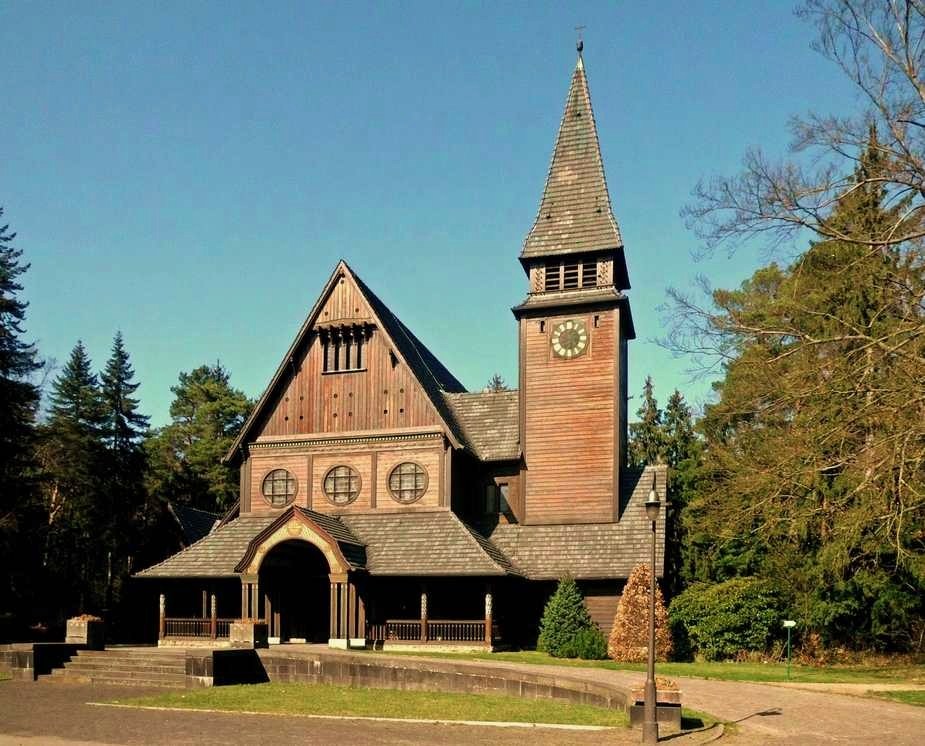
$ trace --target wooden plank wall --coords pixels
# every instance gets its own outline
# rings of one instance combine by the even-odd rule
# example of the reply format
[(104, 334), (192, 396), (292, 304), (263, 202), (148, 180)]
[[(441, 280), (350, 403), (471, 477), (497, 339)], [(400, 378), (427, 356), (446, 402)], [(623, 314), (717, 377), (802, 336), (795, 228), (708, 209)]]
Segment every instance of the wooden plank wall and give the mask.
[(592, 620), (600, 629), (606, 638), (610, 633), (625, 582), (617, 581), (586, 580), (577, 582), (584, 597), (584, 602)]
[[(524, 408), (525, 482), (524, 523), (534, 524), (608, 522), (614, 519), (616, 435), (617, 415), (615, 410), (618, 327), (618, 312), (613, 309), (584, 313), (562, 313), (544, 318), (544, 331), (540, 331), (540, 318), (521, 318), (520, 325), (522, 355), (521, 396)], [(588, 353), (566, 361), (554, 356), (550, 348), (550, 335), (558, 322), (572, 318), (583, 318), (591, 335)], [(593, 327), (596, 315), (599, 326)]]
[[(289, 506), (274, 508), (262, 496), (262, 482), (269, 472), (277, 468), (285, 468), (293, 474), (297, 481), (297, 492), (294, 504), (327, 514), (343, 514), (374, 511), (432, 510), (443, 506), (442, 463), (444, 456), (443, 444), (423, 446), (419, 443), (410, 442), (403, 445), (389, 444), (387, 448), (364, 446), (321, 447), (262, 451), (252, 454), (248, 460), (250, 465), (250, 514), (266, 514), (280, 512)], [(405, 461), (412, 461), (421, 465), (428, 474), (427, 490), (419, 500), (409, 505), (402, 505), (392, 498), (387, 486), (389, 474), (394, 466)], [(332, 504), (326, 497), (323, 490), (323, 481), (329, 469), (338, 465), (351, 466), (359, 473), (361, 481), (359, 495), (354, 502), (346, 506)]]
[[(310, 334), (307, 346), (297, 351), (286, 380), (275, 395), (270, 413), (256, 432), (258, 436), (289, 436), (314, 433), (385, 429), (434, 425), (441, 422), (432, 404), (410, 370), (390, 354), (391, 349), (381, 330), (376, 329), (364, 347), (365, 371), (355, 372), (323, 373), (323, 347), (317, 335)], [(371, 323), (372, 315), (355, 286), (346, 278), (341, 278), (320, 310), (318, 323)]]

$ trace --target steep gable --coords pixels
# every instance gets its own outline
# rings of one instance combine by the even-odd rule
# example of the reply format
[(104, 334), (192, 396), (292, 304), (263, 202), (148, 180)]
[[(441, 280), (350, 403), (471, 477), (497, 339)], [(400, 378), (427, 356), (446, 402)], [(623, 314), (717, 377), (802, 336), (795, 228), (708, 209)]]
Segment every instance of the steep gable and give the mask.
[[(231, 461), (247, 441), (314, 434), (440, 427), (458, 448), (463, 436), (441, 394), (465, 390), (463, 386), (360, 279), (344, 261), (340, 261), (253, 412), (225, 458)], [(349, 352), (339, 351), (341, 366), (335, 371), (332, 362), (334, 339), (339, 346), (342, 340), (360, 340)]]

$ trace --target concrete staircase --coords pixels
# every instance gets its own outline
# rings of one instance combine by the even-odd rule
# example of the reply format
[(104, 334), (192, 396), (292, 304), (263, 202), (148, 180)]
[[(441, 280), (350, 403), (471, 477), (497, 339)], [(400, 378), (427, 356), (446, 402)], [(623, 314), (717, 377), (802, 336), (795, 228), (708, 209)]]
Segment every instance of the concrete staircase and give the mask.
[(182, 688), (187, 687), (186, 664), (186, 655), (184, 650), (167, 650), (155, 648), (116, 648), (101, 651), (81, 650), (60, 668), (53, 669), (50, 676), (42, 677), (45, 681), (92, 683), (116, 685), (155, 687)]

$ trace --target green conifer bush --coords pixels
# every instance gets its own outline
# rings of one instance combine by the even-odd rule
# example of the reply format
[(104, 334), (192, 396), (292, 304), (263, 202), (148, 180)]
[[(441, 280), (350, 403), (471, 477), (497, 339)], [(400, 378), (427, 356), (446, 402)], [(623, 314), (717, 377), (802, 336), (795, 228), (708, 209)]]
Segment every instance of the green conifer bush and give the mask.
[(540, 631), (537, 648), (554, 657), (576, 657), (573, 642), (578, 632), (593, 628), (593, 623), (584, 604), (583, 597), (573, 578), (565, 577), (560, 580), (556, 590), (547, 603), (540, 624)]

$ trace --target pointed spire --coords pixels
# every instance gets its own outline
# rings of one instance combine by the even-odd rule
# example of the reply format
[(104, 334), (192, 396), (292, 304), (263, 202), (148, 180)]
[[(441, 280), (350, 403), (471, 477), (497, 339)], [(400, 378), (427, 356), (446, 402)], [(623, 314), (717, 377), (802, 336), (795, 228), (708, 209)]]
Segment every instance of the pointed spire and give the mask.
[(521, 259), (621, 248), (623, 244), (618, 226), (612, 212), (582, 55), (583, 43), (578, 41), (578, 55), (546, 182), (537, 217), (523, 244)]

